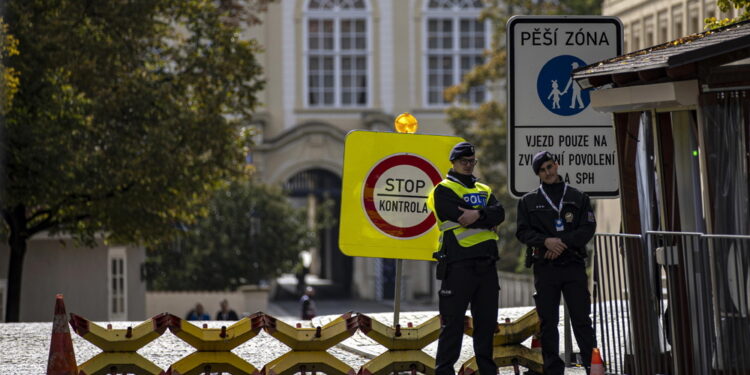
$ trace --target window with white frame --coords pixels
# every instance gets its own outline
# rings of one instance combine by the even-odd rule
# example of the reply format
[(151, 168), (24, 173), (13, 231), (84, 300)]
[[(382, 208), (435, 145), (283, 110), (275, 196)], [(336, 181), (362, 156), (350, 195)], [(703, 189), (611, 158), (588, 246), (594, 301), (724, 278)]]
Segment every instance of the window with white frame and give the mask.
[(108, 258), (109, 310), (109, 320), (127, 320), (127, 276), (126, 249), (123, 247), (114, 247), (109, 249)]
[(369, 11), (365, 0), (309, 0), (305, 14), (305, 21), (306, 103), (307, 107), (363, 107), (369, 104), (369, 81), (368, 68), (370, 55), (369, 26)]
[[(429, 0), (425, 9), (426, 41), (425, 65), (426, 71), (426, 102), (428, 106), (442, 106), (449, 104), (444, 97), (444, 90), (449, 87), (460, 83), (464, 75), (476, 66), (484, 63), (484, 51), (488, 46), (488, 23), (477, 20), (484, 5), (483, 0)], [(480, 104), (486, 100), (486, 88), (483, 86), (473, 88), (461, 99), (473, 104)]]

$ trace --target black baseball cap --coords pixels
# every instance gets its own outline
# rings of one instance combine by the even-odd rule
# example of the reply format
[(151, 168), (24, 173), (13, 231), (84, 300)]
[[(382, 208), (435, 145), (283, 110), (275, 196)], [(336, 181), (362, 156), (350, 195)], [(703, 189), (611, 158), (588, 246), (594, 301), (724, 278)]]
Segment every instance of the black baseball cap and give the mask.
[(554, 161), (554, 157), (550, 152), (546, 151), (541, 151), (533, 156), (532, 163), (532, 168), (535, 175), (538, 175), (540, 169), (542, 165), (546, 162), (551, 160)]
[(475, 151), (474, 147), (471, 143), (467, 142), (461, 142), (456, 144), (451, 151), (450, 156), (450, 161), (453, 161), (462, 157), (471, 156), (475, 156)]

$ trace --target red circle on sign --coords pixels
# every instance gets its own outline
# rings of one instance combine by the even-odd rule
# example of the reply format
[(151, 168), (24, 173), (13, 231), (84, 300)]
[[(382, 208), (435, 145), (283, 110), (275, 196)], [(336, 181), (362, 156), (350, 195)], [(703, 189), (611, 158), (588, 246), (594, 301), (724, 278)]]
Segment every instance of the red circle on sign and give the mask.
[(421, 235), (430, 230), (436, 222), (434, 215), (430, 214), (423, 221), (416, 225), (408, 227), (399, 227), (389, 223), (380, 215), (376, 208), (374, 198), (374, 191), (376, 183), (385, 172), (394, 167), (402, 165), (407, 165), (415, 167), (424, 172), (430, 179), (434, 186), (438, 184), (442, 179), (439, 171), (428, 161), (418, 156), (410, 154), (398, 154), (387, 157), (374, 166), (366, 178), (363, 193), (363, 203), (366, 214), (374, 226), (386, 234), (401, 239), (413, 238)]

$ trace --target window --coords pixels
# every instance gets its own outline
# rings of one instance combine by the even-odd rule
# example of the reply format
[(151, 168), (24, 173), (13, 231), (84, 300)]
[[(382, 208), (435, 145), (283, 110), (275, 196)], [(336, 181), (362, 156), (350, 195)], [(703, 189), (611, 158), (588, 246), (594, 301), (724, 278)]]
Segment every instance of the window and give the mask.
[(683, 36), (682, 7), (680, 6), (674, 6), (672, 9), (673, 28), (673, 32), (672, 39), (677, 39)]
[(663, 11), (659, 13), (658, 18), (659, 31), (658, 32), (658, 39), (655, 43), (662, 43), (667, 42), (669, 37), (668, 32), (668, 23), (669, 25), (668, 15), (667, 11)]
[[(463, 76), (476, 66), (484, 62), (484, 51), (487, 47), (488, 39), (487, 23), (479, 21), (478, 17), (483, 5), (482, 0), (429, 0), (425, 11), (426, 33), (426, 63), (426, 101), (428, 106), (440, 106), (448, 104), (443, 95), (444, 89), (461, 82)], [(463, 99), (473, 104), (485, 102), (486, 88), (482, 86), (473, 88)]]
[(645, 19), (643, 23), (644, 25), (644, 30), (645, 34), (644, 39), (644, 47), (648, 47), (654, 44), (654, 17), (650, 16)]
[(306, 78), (306, 106), (311, 107), (363, 107), (369, 104), (369, 83), (368, 69), (370, 53), (369, 48), (370, 42), (368, 37), (369, 15), (365, 0), (310, 0), (305, 15), (306, 38), (305, 43)]
[(632, 49), (635, 50), (640, 50), (641, 48), (640, 38), (641, 34), (641, 27), (640, 23), (634, 23), (631, 30), (632, 36)]
[(109, 248), (108, 263), (109, 297), (109, 320), (127, 320), (127, 308), (126, 255), (126, 249), (122, 247)]

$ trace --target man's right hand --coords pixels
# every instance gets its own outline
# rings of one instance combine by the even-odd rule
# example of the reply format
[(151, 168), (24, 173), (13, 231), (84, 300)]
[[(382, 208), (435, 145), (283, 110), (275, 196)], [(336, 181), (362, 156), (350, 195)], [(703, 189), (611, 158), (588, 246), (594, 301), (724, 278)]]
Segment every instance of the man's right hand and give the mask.
[(560, 256), (563, 251), (567, 249), (567, 244), (566, 246), (560, 238), (550, 237), (544, 240), (544, 244), (547, 251), (544, 256), (547, 259), (555, 259)]

